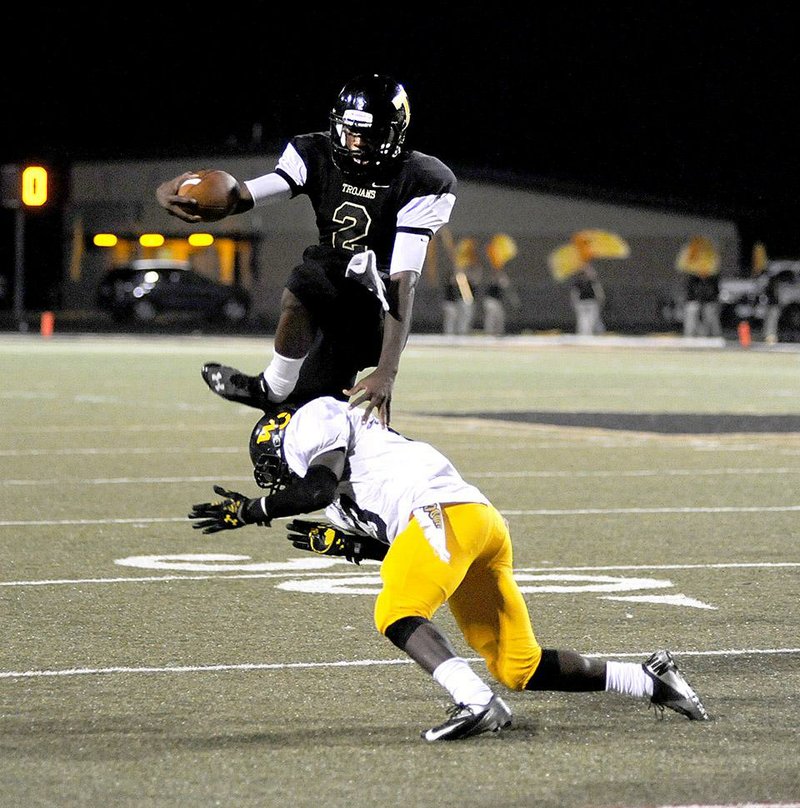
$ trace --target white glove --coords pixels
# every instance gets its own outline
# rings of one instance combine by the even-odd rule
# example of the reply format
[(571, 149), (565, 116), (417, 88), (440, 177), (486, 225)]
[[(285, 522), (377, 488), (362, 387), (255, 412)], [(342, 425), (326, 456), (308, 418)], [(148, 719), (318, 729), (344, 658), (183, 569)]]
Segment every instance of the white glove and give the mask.
[(346, 277), (353, 278), (361, 283), (377, 296), (380, 301), (384, 311), (389, 311), (389, 305), (386, 299), (384, 285), (377, 270), (375, 251), (369, 250), (355, 254), (348, 264), (346, 271)]

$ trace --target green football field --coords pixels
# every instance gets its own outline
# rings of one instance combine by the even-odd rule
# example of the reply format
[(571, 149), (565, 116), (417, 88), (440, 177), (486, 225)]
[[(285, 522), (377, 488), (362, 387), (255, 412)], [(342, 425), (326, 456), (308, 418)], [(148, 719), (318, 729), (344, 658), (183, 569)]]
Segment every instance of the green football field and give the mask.
[[(515, 567), (540, 643), (610, 658), (642, 661), (655, 649), (669, 647), (714, 719), (698, 724), (670, 711), (660, 720), (645, 703), (610, 694), (500, 693), (515, 712), (510, 730), (447, 744), (425, 744), (418, 733), (445, 718), (446, 694), (374, 630), (371, 618), (379, 567), (305, 555), (285, 540), (285, 522), (204, 537), (185, 518), (192, 504), (212, 499), (215, 483), (256, 496), (246, 446), (257, 412), (213, 396), (199, 377), (203, 361), (221, 361), (257, 373), (272, 351), (269, 340), (210, 337), (91, 337), (0, 334), (0, 491), (0, 626), (0, 806), (406, 806), (423, 808), (800, 804), (800, 485), (800, 352), (791, 350), (697, 349), (608, 341), (593, 345), (476, 338), (449, 345), (415, 338), (406, 350), (395, 392), (392, 425), (409, 436), (435, 443), (505, 513), (515, 541)], [(463, 655), (474, 660), (444, 608), (437, 617)]]

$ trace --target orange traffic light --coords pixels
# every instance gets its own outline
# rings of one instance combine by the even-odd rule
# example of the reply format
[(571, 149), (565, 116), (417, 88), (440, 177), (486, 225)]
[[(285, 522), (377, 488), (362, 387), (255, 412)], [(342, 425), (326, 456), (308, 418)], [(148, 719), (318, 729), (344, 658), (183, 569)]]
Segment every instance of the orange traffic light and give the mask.
[(21, 187), (21, 199), (24, 205), (32, 207), (36, 207), (41, 206), (46, 203), (48, 196), (48, 174), (46, 169), (41, 166), (27, 166), (22, 170)]

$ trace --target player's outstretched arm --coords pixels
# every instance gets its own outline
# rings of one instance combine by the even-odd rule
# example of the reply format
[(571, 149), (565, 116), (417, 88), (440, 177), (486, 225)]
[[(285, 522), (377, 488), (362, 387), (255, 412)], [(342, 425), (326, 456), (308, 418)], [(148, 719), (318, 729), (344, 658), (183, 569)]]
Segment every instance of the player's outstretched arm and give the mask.
[(360, 379), (351, 389), (342, 391), (351, 398), (350, 405), (351, 409), (365, 403), (364, 422), (368, 419), (374, 409), (382, 425), (387, 428), (390, 422), (392, 393), (395, 379), (399, 368), (401, 355), (409, 336), (412, 317), (415, 289), (419, 274), (413, 271), (403, 271), (392, 276), (389, 284), (388, 297), (391, 309), (386, 314), (381, 355), (375, 371)]
[(193, 527), (207, 533), (240, 528), (248, 524), (270, 525), (274, 518), (314, 512), (328, 506), (335, 498), (338, 483), (344, 471), (345, 453), (341, 447), (320, 454), (311, 463), (305, 477), (296, 477), (284, 488), (268, 496), (257, 498), (249, 498), (235, 491), (229, 491), (216, 484), (213, 489), (222, 499), (193, 505), (188, 518), (195, 520)]

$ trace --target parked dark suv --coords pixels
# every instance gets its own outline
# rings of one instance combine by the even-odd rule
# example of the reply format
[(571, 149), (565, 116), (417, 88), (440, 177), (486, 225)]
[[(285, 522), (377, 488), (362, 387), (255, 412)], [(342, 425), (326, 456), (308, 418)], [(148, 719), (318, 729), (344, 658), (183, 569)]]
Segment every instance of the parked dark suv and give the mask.
[(111, 313), (116, 319), (149, 322), (161, 314), (182, 314), (231, 323), (241, 322), (246, 318), (250, 305), (250, 297), (244, 289), (215, 282), (195, 271), (188, 262), (162, 259), (140, 259), (108, 271), (99, 284), (97, 290), (97, 307)]

